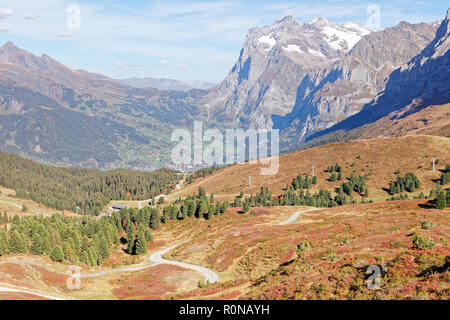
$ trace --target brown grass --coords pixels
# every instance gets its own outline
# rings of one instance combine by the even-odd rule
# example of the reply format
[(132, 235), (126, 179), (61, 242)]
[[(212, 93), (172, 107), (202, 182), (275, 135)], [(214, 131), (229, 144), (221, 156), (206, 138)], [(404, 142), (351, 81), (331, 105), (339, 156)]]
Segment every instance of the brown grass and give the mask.
[[(435, 157), (440, 159), (439, 168), (445, 167), (445, 163), (450, 163), (450, 139), (445, 137), (419, 135), (381, 139), (361, 140), (331, 144), (281, 156), (278, 174), (269, 177), (260, 175), (261, 165), (240, 164), (224, 168), (207, 177), (198, 179), (194, 183), (185, 186), (182, 190), (172, 193), (167, 199), (174, 199), (192, 194), (201, 186), (205, 188), (206, 192), (231, 199), (242, 190), (245, 194), (258, 193), (260, 186), (267, 185), (272, 192), (277, 194), (300, 173), (307, 173), (311, 175), (311, 164), (316, 166), (315, 172), (318, 177), (318, 184), (310, 188), (312, 192), (322, 189), (331, 190), (338, 186), (340, 182), (328, 182), (330, 174), (323, 171), (329, 166), (337, 162), (343, 167), (343, 179), (350, 176), (352, 172), (356, 174), (368, 174), (369, 199), (382, 200), (389, 196), (383, 188), (388, 188), (390, 181), (395, 179), (394, 171), (400, 170), (404, 174), (410, 171), (416, 173), (423, 183), (421, 190), (427, 192), (435, 186), (434, 180), (440, 177), (440, 171), (432, 172), (431, 167), (431, 158)], [(252, 175), (252, 187), (249, 186), (248, 177)]]

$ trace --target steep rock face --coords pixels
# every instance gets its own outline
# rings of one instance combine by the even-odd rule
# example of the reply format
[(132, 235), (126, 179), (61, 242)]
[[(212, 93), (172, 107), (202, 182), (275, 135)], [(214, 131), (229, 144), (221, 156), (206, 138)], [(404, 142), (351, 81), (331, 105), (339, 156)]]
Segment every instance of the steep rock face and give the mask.
[(450, 9), (448, 10), (446, 18), (440, 25), (433, 40), (416, 56), (406, 63), (392, 72), (388, 78), (386, 84), (385, 89), (378, 94), (372, 101), (363, 107), (361, 111), (338, 124), (325, 131), (311, 137), (313, 138), (340, 130), (348, 131), (366, 124), (372, 123), (394, 112), (403, 111), (401, 116), (405, 117), (420, 110), (425, 107), (432, 105), (442, 105), (450, 101)]
[(271, 115), (275, 114), (284, 116), (291, 111), (295, 103), (298, 86), (309, 71), (315, 68), (320, 68), (341, 58), (365, 35), (371, 32), (358, 24), (350, 23), (341, 26), (329, 20), (318, 18), (308, 24), (298, 24), (290, 15), (270, 26), (251, 29), (248, 34), (238, 61), (224, 81), (202, 99), (200, 103), (214, 116), (236, 124), (251, 127), (272, 127)]
[(295, 105), (290, 113), (283, 117), (273, 116), (274, 126), (282, 130), (282, 139), (284, 146), (290, 146), (303, 141), (311, 135), (317, 132), (328, 128), (360, 111), (363, 106), (371, 101), (386, 86), (385, 79), (391, 72), (416, 55), (432, 40), (436, 31), (436, 25), (423, 23), (414, 25), (402, 22), (395, 27), (372, 33), (362, 38), (347, 55), (332, 64), (321, 69), (312, 70), (303, 79), (298, 88)]

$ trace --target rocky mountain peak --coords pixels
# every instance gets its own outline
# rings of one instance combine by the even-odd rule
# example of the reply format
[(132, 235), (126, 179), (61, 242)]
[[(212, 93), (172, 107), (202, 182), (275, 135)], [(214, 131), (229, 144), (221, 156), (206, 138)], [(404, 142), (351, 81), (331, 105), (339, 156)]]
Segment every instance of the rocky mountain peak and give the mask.
[(317, 17), (309, 23), (309, 25), (317, 27), (333, 26), (337, 26), (338, 24), (333, 21), (332, 20), (320, 17)]
[(11, 50), (18, 49), (12, 41), (9, 41), (5, 43), (1, 48), (5, 50)]

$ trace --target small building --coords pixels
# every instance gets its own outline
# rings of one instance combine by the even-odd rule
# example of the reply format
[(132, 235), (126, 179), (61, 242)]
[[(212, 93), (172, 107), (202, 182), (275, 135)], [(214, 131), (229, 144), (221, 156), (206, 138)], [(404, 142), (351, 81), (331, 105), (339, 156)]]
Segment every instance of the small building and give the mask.
[(123, 209), (129, 209), (129, 206), (127, 205), (117, 204), (113, 204), (111, 207), (111, 209), (119, 211)]

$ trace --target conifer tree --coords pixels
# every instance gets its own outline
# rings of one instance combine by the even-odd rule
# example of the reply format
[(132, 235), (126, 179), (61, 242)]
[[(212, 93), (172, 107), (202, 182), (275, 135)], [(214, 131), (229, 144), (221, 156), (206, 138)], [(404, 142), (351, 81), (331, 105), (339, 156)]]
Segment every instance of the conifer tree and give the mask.
[(30, 253), (34, 255), (42, 255), (44, 252), (43, 242), (41, 237), (39, 234), (35, 234), (37, 235), (34, 235), (32, 240), (32, 244), (30, 248)]
[(150, 228), (154, 230), (156, 230), (159, 226), (161, 218), (160, 217), (160, 213), (159, 208), (153, 208), (153, 209), (151, 213), (150, 220)]
[(137, 237), (135, 248), (135, 253), (139, 255), (140, 254), (145, 254), (147, 251), (146, 245), (145, 230), (139, 230), (139, 233)]
[(136, 232), (135, 227), (133, 223), (129, 223), (126, 228), (127, 244), (127, 251), (129, 254), (133, 254), (134, 252), (135, 246)]
[(50, 256), (51, 260), (57, 262), (62, 262), (64, 259), (64, 254), (62, 248), (58, 245), (56, 245), (52, 250)]
[(436, 200), (436, 208), (442, 210), (447, 207), (446, 198), (444, 192), (439, 192), (437, 196), (435, 202)]
[(11, 254), (18, 253), (26, 253), (27, 251), (27, 244), (25, 240), (17, 230), (14, 230), (10, 236), (8, 245), (9, 247), (9, 251)]
[(106, 239), (103, 237), (101, 238), (100, 239), (99, 252), (100, 256), (104, 259), (108, 258), (110, 254), (109, 251), (109, 246)]

